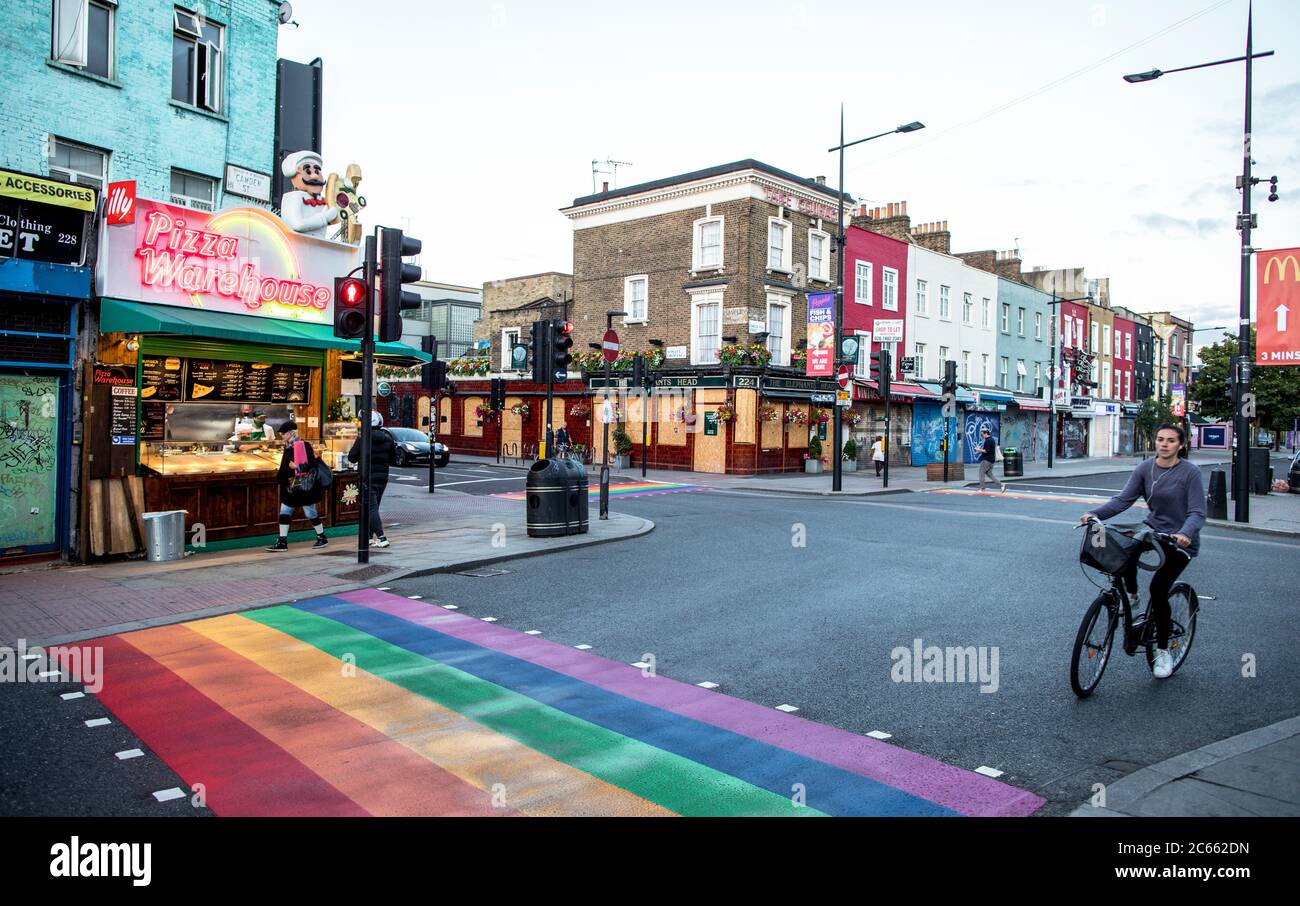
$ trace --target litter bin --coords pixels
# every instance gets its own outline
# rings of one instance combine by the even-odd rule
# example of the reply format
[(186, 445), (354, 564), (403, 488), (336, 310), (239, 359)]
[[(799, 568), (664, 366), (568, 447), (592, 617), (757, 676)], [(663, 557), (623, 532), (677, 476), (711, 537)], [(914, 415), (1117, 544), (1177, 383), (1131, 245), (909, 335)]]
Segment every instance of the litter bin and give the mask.
[(175, 510), (171, 511), (147, 512), (143, 516), (145, 528), (145, 544), (147, 560), (154, 562), (169, 562), (183, 559), (185, 555), (185, 520), (186, 510)]
[(1250, 475), (1251, 491), (1256, 494), (1268, 494), (1271, 488), (1272, 478), (1272, 471), (1270, 463), (1270, 449), (1266, 447), (1250, 447), (1249, 451), (1250, 461)]
[(1023, 476), (1023, 456), (1016, 447), (1005, 447), (1003, 450), (1003, 473), (1004, 477), (1018, 477)]
[(570, 491), (568, 473), (561, 460), (542, 459), (534, 463), (527, 474), (526, 483), (526, 530), (529, 537), (557, 537), (567, 535), (569, 519), (567, 497)]
[(566, 534), (581, 534), (589, 532), (589, 479), (584, 465), (571, 459), (563, 461), (567, 470), (566, 519)]

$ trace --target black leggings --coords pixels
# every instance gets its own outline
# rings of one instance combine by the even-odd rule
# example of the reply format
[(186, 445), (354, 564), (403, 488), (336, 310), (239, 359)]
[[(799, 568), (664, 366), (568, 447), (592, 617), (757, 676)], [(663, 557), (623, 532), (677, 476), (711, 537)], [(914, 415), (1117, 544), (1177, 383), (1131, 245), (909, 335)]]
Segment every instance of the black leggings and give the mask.
[(385, 535), (380, 513), (380, 504), (387, 485), (387, 480), (372, 482), (371, 487), (370, 520), (370, 534), (383, 539)]
[[(1169, 591), (1173, 584), (1190, 562), (1190, 558), (1179, 548), (1166, 542), (1151, 542), (1158, 543), (1164, 548), (1165, 562), (1152, 576), (1149, 593), (1151, 618), (1155, 620), (1157, 636), (1157, 647), (1167, 649), (1171, 626), (1171, 610), (1168, 598)], [(1135, 560), (1133, 565), (1121, 574), (1126, 590), (1131, 594), (1137, 590), (1137, 564)]]

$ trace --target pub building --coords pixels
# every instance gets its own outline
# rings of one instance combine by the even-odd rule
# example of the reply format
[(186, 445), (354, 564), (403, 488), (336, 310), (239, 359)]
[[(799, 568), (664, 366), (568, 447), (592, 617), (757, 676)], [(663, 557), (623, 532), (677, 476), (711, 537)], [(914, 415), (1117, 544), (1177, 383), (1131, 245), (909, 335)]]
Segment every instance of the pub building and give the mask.
[[(333, 336), (333, 278), (347, 274), (360, 262), (356, 247), (296, 233), (270, 212), (260, 208), (234, 208), (208, 213), (139, 198), (132, 221), (105, 225), (97, 270), (99, 309), (96, 373), (129, 389), (111, 398), (118, 406), (94, 407), (99, 419), (86, 432), (95, 439), (87, 517), (93, 542), (98, 517), (94, 511), (97, 495), (105, 507), (114, 488), (97, 493), (92, 481), (136, 474), (143, 479), (143, 508), (152, 511), (186, 509), (186, 530), (201, 522), (208, 542), (276, 534), (279, 502), (277, 472), (284, 447), (279, 429), (289, 419), (337, 475), (318, 508), (327, 527), (358, 521), (360, 477), (346, 457), (357, 435), (356, 425), (329, 404), (339, 398), (344, 363), (359, 356), (359, 343)], [(398, 343), (378, 343), (376, 361), (399, 365), (421, 364), (429, 356)], [(309, 527), (299, 512), (292, 529)]]
[(0, 170), (0, 562), (55, 558), (66, 554), (71, 516), (69, 503), (73, 461), (72, 428), (74, 422), (75, 340), (80, 313), (91, 297), (92, 226), (98, 198), (95, 188), (54, 181), (24, 173)]

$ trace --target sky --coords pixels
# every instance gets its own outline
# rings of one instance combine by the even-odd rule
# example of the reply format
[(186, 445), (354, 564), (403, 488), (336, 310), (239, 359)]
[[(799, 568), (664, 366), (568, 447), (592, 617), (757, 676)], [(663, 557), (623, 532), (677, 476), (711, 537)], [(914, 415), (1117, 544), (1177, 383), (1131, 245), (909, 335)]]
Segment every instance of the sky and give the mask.
[[(558, 209), (593, 191), (592, 160), (624, 160), (612, 182), (623, 187), (748, 157), (836, 185), (840, 104), (849, 141), (920, 119), (924, 131), (885, 137), (846, 151), (844, 191), (871, 205), (906, 200), (913, 223), (948, 220), (953, 251), (1019, 248), (1026, 267), (1085, 267), (1088, 278), (1109, 277), (1112, 303), (1138, 311), (1172, 310), (1201, 326), (1236, 329), (1240, 281), (1239, 195), (1245, 74), (1241, 62), (1168, 75), (1150, 83), (1126, 84), (1122, 74), (1198, 64), (1245, 54), (1247, 0), (985, 0), (750, 2), (416, 2), (409, 0), (294, 0), (292, 25), (280, 27), (280, 56), (304, 62), (320, 56), (324, 66), (324, 155), (326, 172), (357, 162), (365, 173), (366, 225), (400, 226), (423, 241), (425, 279), (467, 285), (540, 272), (572, 270), (572, 227)], [(1279, 176), (1279, 202), (1267, 203), (1267, 181), (1255, 188), (1255, 249), (1300, 247), (1300, 2), (1255, 0), (1255, 51), (1277, 51), (1254, 63), (1253, 148), (1256, 176)], [(1220, 337), (1209, 331), (1195, 335), (1198, 347)]]

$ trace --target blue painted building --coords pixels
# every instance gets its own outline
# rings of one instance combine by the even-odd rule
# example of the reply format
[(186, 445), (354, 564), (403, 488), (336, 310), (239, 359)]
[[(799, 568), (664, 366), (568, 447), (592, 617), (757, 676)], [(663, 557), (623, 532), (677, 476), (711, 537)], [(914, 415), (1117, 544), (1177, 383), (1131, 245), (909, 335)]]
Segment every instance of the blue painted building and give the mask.
[(8, 5), (0, 36), (0, 216), (0, 558), (65, 555), (77, 546), (76, 528), (82, 507), (79, 469), (90, 438), (82, 438), (82, 400), (100, 370), (82, 367), (98, 360), (98, 313), (91, 286), (97, 237), (109, 182), (134, 181), (139, 196), (212, 211), (232, 204), (269, 204), (274, 142), (278, 3), (271, 0), (205, 0), (181, 5), (163, 0), (25, 0)]
[(995, 382), (998, 388), (1011, 394), (996, 417), (996, 426), (990, 426), (1000, 446), (1016, 448), (1026, 461), (1046, 459), (1050, 400), (1048, 369), (1050, 359), (1051, 295), (1019, 282), (999, 276), (997, 287), (997, 316)]

